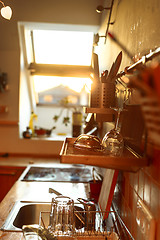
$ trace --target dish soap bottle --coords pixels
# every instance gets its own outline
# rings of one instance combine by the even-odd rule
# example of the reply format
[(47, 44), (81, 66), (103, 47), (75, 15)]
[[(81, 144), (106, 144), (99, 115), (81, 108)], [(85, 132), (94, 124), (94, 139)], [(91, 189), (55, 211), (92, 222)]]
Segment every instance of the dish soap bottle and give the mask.
[(32, 133), (32, 138), (34, 135), (34, 129), (33, 120), (36, 119), (36, 121), (38, 116), (32, 111), (31, 114), (29, 124), (29, 128), (31, 129)]

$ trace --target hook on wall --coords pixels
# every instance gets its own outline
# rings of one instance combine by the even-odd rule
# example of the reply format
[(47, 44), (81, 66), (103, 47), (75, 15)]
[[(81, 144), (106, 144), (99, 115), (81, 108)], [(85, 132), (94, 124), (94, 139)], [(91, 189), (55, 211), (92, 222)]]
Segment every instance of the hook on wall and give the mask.
[(0, 92), (4, 92), (4, 91), (8, 90), (8, 78), (7, 73), (0, 73)]
[(97, 34), (94, 34), (94, 36), (93, 45), (96, 46), (98, 45), (99, 39), (104, 37), (105, 38), (106, 38), (105, 34), (104, 36), (100, 36), (97, 32)]
[(102, 11), (106, 10), (110, 10), (112, 8), (110, 7), (103, 7), (102, 5), (98, 5), (96, 9), (97, 14), (98, 13), (102, 13)]

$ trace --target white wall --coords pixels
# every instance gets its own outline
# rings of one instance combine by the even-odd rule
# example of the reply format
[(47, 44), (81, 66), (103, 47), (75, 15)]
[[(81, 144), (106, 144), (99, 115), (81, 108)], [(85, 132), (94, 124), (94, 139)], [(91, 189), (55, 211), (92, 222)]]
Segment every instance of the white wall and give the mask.
[[(134, 56), (138, 55), (140, 58), (144, 55), (149, 53), (150, 50), (154, 50), (155, 48), (160, 47), (160, 1), (154, 0), (153, 1), (147, 0), (129, 0), (114, 0), (114, 3), (111, 16), (110, 22), (114, 23), (113, 25), (109, 25), (109, 30), (126, 49)], [(122, 62), (119, 71), (123, 71), (126, 66), (130, 66), (133, 62), (132, 61), (125, 52), (122, 47), (118, 45), (115, 41), (112, 41), (107, 35), (106, 42), (105, 42), (104, 38), (100, 38), (99, 45), (95, 48), (99, 56), (99, 68), (100, 73), (105, 70), (110, 70), (110, 69), (118, 54), (122, 50), (123, 55), (122, 58)], [(100, 36), (104, 36), (106, 32), (108, 21), (108, 17), (109, 11), (104, 11), (101, 15), (102, 18), (99, 33)], [(106, 128), (106, 131), (113, 127), (112, 125), (107, 123), (108, 124), (104, 124)], [(104, 6), (109, 6), (108, 0), (104, 0)], [(160, 56), (158, 58), (160, 61)], [(137, 99), (135, 97), (134, 101)]]
[[(142, 56), (145, 54), (149, 53), (149, 51), (156, 48), (160, 46), (160, 1), (154, 0), (153, 1), (147, 0), (129, 0), (115, 0), (113, 8), (110, 22), (114, 22), (114, 24), (109, 26), (109, 31), (114, 34), (120, 43), (131, 52), (133, 56), (137, 55)], [(100, 38), (99, 44), (97, 50), (99, 54), (100, 72), (107, 69), (109, 70), (111, 68), (111, 64), (115, 61), (116, 57), (121, 50), (123, 51), (122, 63), (120, 67), (120, 71), (125, 69), (123, 68), (133, 63), (131, 60), (119, 45), (108, 37), (105, 44), (104, 42), (104, 38)], [(102, 14), (102, 19), (99, 34), (104, 37), (107, 28), (108, 18), (108, 12), (104, 11)], [(104, 6), (109, 6), (108, 2), (112, 1), (104, 0)]]
[(49, 107), (44, 107), (38, 106), (36, 110), (37, 110), (38, 119), (37, 120), (35, 123), (36, 126), (44, 128), (50, 129), (54, 126), (57, 128), (52, 132), (55, 134), (63, 133), (69, 136), (73, 135), (72, 134), (72, 127), (71, 129), (72, 123), (72, 113), (71, 111), (67, 112), (70, 114), (68, 115), (70, 118), (70, 124), (67, 125), (69, 126), (66, 126), (62, 123), (64, 115), (65, 117), (66, 115), (66, 109), (63, 110), (62, 114), (56, 124), (53, 119), (54, 115), (59, 115), (62, 109), (62, 108), (55, 107), (57, 108)]

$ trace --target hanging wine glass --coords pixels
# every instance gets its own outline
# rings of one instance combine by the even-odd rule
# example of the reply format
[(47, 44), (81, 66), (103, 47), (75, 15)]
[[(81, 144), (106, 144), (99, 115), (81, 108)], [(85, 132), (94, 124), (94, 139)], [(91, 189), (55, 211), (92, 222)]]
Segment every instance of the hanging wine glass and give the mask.
[(119, 122), (121, 111), (124, 109), (120, 108), (114, 108), (115, 111), (117, 111), (117, 118), (114, 129), (113, 129), (106, 133), (102, 140), (102, 144), (104, 148), (105, 153), (110, 155), (113, 156), (120, 156), (122, 154), (124, 146), (124, 140), (122, 134), (120, 132), (119, 126)]
[(113, 109), (117, 112), (117, 119), (115, 123), (115, 127), (113, 129), (106, 133), (102, 140), (102, 143), (105, 153), (110, 155), (113, 156), (121, 156), (123, 152), (124, 144), (124, 139), (121, 133), (120, 132), (119, 122), (121, 113), (122, 111), (126, 111), (126, 109), (123, 109), (124, 104), (129, 100), (129, 97), (131, 93), (130, 89), (126, 89), (122, 91), (119, 91), (117, 88), (116, 97), (116, 107), (112, 108)]

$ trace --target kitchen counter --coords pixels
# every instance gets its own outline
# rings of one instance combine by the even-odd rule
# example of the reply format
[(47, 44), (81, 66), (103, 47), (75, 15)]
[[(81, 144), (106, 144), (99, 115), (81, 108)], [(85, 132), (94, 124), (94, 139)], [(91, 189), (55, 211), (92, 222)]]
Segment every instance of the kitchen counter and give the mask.
[(33, 165), (50, 166), (56, 163), (60, 163), (60, 159), (58, 157), (54, 158), (35, 158), (27, 157), (29, 158), (24, 157), (20, 157), (14, 156), (16, 157), (0, 157), (0, 166), (18, 166), (27, 167), (29, 165)]
[[(20, 200), (27, 201), (35, 201), (50, 202), (52, 198), (56, 196), (53, 192), (53, 194), (49, 194), (48, 189), (52, 188), (60, 192), (64, 195), (66, 195), (74, 199), (75, 200), (79, 197), (87, 198), (88, 196), (89, 191), (89, 187), (87, 183), (78, 183), (62, 182), (64, 183), (56, 182), (28, 182), (20, 181), (20, 178), (14, 185), (8, 193), (0, 204), (0, 227), (3, 225), (8, 215), (15, 203), (15, 202)], [(19, 239), (20, 240), (22, 237), (22, 232), (6, 232), (0, 231), (0, 239), (5, 240), (15, 240)], [(3, 164), (3, 161), (0, 161), (0, 164)], [(50, 163), (48, 162), (47, 164), (51, 164), (51, 161)], [(11, 160), (10, 165), (12, 161), (13, 160)], [(44, 166), (44, 162), (43, 160), (43, 164)], [(20, 161), (19, 164), (21, 164)], [(7, 161), (9, 164), (8, 160)]]

